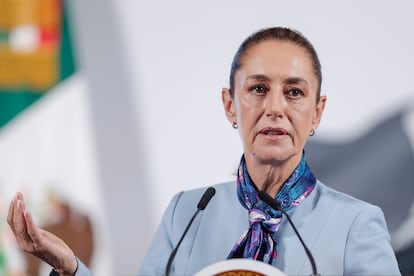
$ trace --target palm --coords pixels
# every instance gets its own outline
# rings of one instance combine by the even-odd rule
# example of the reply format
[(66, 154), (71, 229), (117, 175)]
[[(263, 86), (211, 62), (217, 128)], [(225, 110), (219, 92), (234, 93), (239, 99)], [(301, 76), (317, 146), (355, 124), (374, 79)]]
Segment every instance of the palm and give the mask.
[(18, 246), (23, 250), (37, 257), (55, 268), (63, 274), (72, 274), (76, 269), (77, 265), (73, 251), (69, 247), (65, 242), (55, 235), (36, 226), (33, 221), (32, 217), (29, 212), (25, 210), (22, 194), (18, 193), (13, 201), (11, 202), (7, 220), (16, 238)]

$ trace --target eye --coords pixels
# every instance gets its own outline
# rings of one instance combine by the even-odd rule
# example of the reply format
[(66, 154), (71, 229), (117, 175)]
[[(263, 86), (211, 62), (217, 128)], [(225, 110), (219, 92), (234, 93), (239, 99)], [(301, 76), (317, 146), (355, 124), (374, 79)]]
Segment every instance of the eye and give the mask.
[(304, 92), (301, 89), (297, 88), (291, 88), (289, 89), (288, 89), (286, 93), (288, 97), (294, 98), (298, 98), (302, 96), (304, 96)]
[(268, 88), (266, 86), (262, 84), (257, 84), (259, 85), (254, 85), (249, 88), (249, 91), (259, 95), (264, 94), (267, 92), (268, 92)]

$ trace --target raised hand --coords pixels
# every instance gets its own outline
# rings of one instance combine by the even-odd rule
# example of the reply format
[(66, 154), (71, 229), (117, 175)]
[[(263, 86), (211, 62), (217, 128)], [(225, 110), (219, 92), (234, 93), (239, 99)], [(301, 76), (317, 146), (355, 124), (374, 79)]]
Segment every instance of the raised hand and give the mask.
[(50, 265), (61, 275), (74, 275), (78, 265), (73, 252), (65, 242), (55, 235), (36, 226), (29, 211), (25, 210), (25, 205), (22, 193), (17, 193), (11, 202), (8, 212), (7, 221), (13, 232), (19, 247), (23, 250), (37, 257)]

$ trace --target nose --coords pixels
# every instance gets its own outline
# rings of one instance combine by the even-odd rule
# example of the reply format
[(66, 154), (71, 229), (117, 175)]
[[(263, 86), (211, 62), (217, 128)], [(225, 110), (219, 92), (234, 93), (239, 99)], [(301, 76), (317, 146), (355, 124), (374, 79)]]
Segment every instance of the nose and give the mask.
[(274, 119), (278, 117), (281, 118), (283, 117), (284, 101), (283, 93), (279, 91), (274, 90), (270, 90), (272, 91), (269, 91), (265, 100), (265, 108), (266, 116), (272, 119)]

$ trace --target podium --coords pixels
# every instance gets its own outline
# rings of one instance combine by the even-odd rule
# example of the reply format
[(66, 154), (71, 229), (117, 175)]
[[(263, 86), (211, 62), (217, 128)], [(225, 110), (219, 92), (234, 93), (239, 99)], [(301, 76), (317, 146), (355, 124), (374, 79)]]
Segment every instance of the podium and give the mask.
[(263, 276), (267, 275), (278, 276), (287, 276), (283, 272), (276, 268), (270, 265), (259, 261), (255, 261), (248, 259), (231, 259), (212, 264), (202, 269), (194, 275), (197, 276), (258, 276)]

